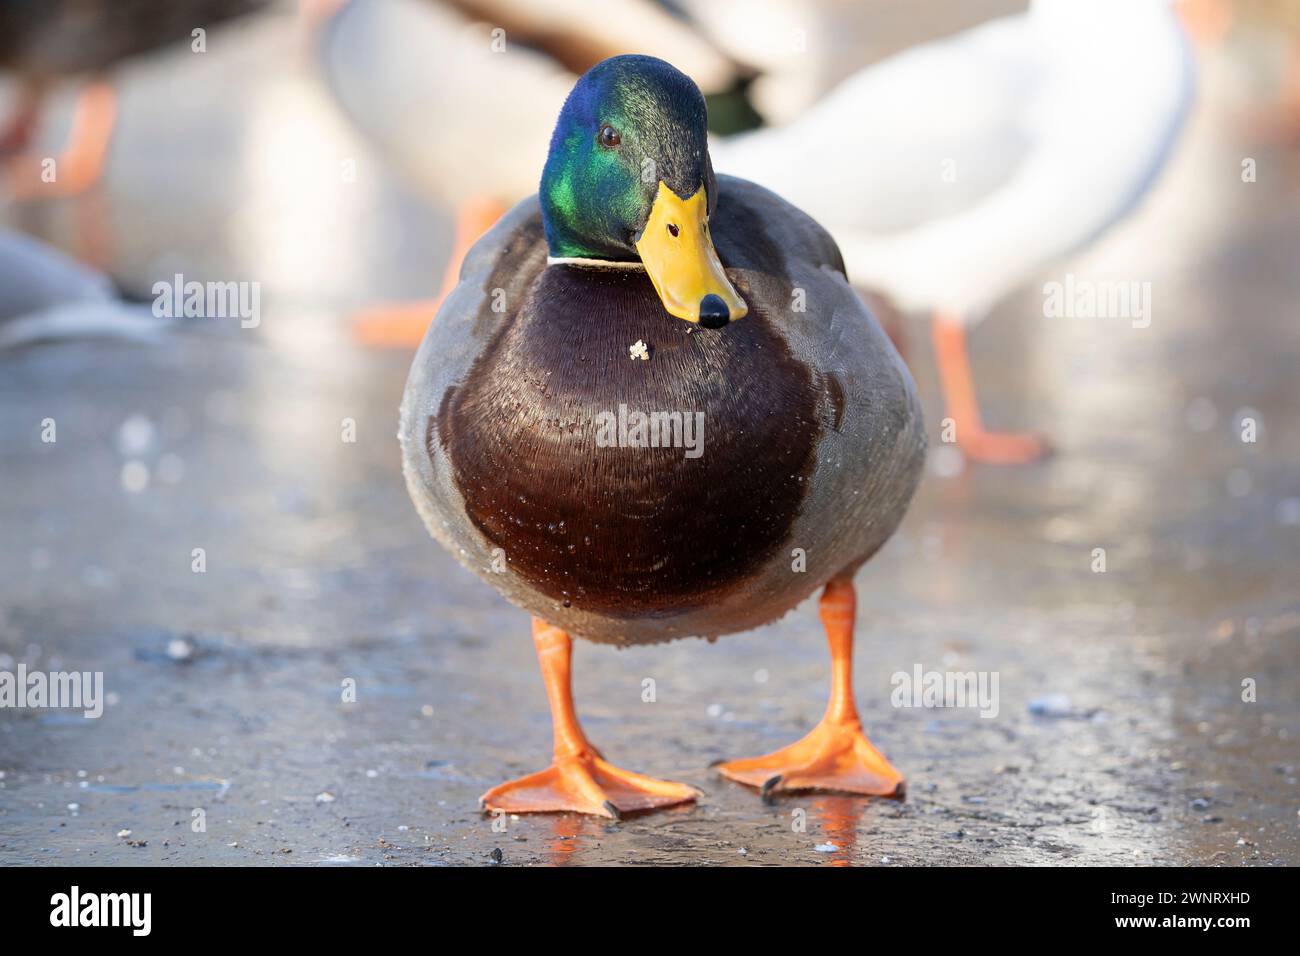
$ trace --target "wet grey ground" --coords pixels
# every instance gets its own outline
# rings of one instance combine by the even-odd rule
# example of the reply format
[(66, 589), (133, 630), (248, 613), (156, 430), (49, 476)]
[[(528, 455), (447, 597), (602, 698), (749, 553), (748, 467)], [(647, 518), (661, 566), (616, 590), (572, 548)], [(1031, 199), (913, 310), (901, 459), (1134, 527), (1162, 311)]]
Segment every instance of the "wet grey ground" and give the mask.
[[(99, 721), (51, 710), (0, 710), (0, 864), (487, 864), (498, 849), (505, 864), (1300, 864), (1300, 387), (1295, 309), (1300, 291), (1300, 156), (1238, 143), (1209, 95), (1170, 174), (1137, 217), (1098, 249), (1051, 272), (1152, 281), (1154, 321), (1044, 319), (1037, 284), (1008, 298), (971, 339), (988, 420), (1047, 430), (1059, 453), (1044, 464), (1016, 470), (968, 469), (938, 441), (939, 401), (924, 324), (908, 324), (908, 347), (938, 451), (903, 530), (860, 575), (856, 688), (867, 731), (910, 780), (906, 801), (791, 795), (770, 806), (707, 769), (714, 760), (764, 752), (801, 736), (824, 707), (828, 661), (812, 603), (750, 635), (622, 651), (582, 644), (575, 649), (576, 699), (590, 737), (618, 764), (700, 786), (700, 804), (614, 823), (563, 815), (516, 818), (502, 834), (475, 811), (479, 792), (547, 761), (551, 729), (524, 616), (464, 572), (426, 536), (402, 487), (394, 430), (408, 356), (357, 350), (345, 335), (351, 305), (432, 290), (446, 247), (445, 220), (402, 191), (331, 114), (306, 74), (274, 63), (287, 31), (259, 24), (241, 32), (239, 48), (196, 65), (151, 61), (124, 77), (123, 121), (98, 213), (84, 201), (7, 210), (5, 218), (106, 262), (128, 288), (174, 273), (263, 282), (262, 327), (204, 320), (154, 346), (78, 342), (0, 354), (0, 666), (103, 671), (111, 701)], [(891, 674), (922, 669), (998, 672), (999, 714), (890, 706)], [(338, 160), (363, 156), (358, 184), (338, 186)], [(1236, 421), (1245, 414), (1259, 421), (1259, 441), (1243, 444)], [(221, 77), (220, 109), (178, 108), (206, 96)], [(1259, 182), (1240, 182), (1241, 156), (1258, 157)], [(40, 441), (44, 418), (57, 421), (57, 443)], [(356, 420), (356, 442), (341, 441), (342, 419)], [(1093, 573), (1093, 549), (1106, 548), (1106, 573)], [(192, 572), (192, 549), (205, 549), (206, 573)], [(644, 679), (656, 681), (656, 702), (642, 702)], [(1256, 681), (1257, 700), (1241, 700), (1245, 678)]]

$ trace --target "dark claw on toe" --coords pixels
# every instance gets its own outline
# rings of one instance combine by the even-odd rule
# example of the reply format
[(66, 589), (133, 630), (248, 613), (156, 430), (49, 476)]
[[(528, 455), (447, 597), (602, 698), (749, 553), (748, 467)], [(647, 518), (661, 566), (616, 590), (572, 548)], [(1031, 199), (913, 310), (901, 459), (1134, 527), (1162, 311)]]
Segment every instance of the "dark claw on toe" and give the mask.
[(778, 774), (766, 780), (761, 787), (760, 794), (762, 800), (766, 803), (770, 804), (774, 802), (773, 794), (783, 779), (782, 775)]

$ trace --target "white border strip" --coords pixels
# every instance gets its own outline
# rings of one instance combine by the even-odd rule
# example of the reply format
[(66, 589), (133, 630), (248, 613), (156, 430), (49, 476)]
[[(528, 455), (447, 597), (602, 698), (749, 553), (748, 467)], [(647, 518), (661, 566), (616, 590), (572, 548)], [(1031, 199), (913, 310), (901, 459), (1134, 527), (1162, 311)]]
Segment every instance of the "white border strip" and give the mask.
[(644, 264), (639, 261), (619, 261), (577, 257), (555, 257), (547, 256), (547, 265), (571, 265), (600, 268), (645, 270)]

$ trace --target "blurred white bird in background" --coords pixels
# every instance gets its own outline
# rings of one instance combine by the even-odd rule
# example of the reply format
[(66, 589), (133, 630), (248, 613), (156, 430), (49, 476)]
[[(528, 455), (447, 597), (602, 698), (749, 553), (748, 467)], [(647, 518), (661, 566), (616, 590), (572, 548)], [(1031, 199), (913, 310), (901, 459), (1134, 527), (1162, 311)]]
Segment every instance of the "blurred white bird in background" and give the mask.
[(798, 121), (711, 144), (715, 169), (759, 182), (808, 212), (832, 232), (844, 256), (850, 281), (885, 294), (901, 308), (930, 311), (947, 416), (955, 422), (957, 443), (969, 459), (998, 463), (1031, 462), (1046, 450), (1037, 435), (997, 433), (983, 427), (966, 354), (965, 328), (983, 318), (995, 303), (1054, 261), (1091, 243), (1134, 208), (1161, 171), (1190, 109), (1195, 76), (1193, 53), (1171, 4), (1163, 0), (1036, 0), (1026, 13), (998, 19), (944, 40), (915, 47), (861, 70)]
[(172, 320), (155, 318), (149, 305), (123, 301), (111, 280), (53, 247), (20, 233), (0, 228), (0, 350), (47, 341), (94, 338), (105, 338), (152, 342), (174, 324)]

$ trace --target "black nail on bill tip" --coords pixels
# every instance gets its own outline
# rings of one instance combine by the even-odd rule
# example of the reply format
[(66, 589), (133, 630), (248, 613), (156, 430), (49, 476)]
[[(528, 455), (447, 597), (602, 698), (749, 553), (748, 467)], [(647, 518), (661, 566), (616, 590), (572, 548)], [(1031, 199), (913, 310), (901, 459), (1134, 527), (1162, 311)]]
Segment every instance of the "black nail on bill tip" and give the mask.
[(699, 323), (702, 327), (710, 329), (717, 329), (726, 325), (730, 318), (729, 310), (726, 304), (718, 295), (710, 293), (701, 300), (699, 311)]

